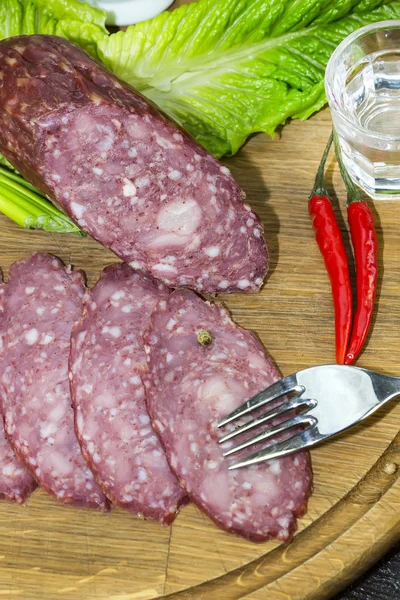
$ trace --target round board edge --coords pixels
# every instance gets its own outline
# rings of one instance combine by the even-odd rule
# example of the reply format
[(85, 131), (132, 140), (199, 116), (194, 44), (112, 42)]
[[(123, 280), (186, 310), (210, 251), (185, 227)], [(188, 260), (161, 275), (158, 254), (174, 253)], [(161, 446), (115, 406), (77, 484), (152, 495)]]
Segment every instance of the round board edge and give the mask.
[[(400, 435), (399, 433), (362, 479), (338, 502), (306, 528), (296, 535), (291, 543), (279, 547), (251, 562), (226, 574), (193, 587), (158, 597), (167, 600), (239, 600), (260, 592), (257, 598), (265, 597), (269, 600), (301, 600), (327, 600), (351, 583), (383, 556), (400, 537)], [(346, 562), (338, 558), (340, 546), (351, 549), (350, 558)], [(308, 585), (302, 596), (298, 595), (301, 579), (306, 579)], [(357, 533), (357, 546), (350, 538), (356, 529), (361, 529)], [(318, 564), (323, 561), (323, 576), (318, 576)], [(366, 526), (371, 517), (377, 531), (371, 532), (371, 522)], [(314, 567), (316, 572), (316, 577), (309, 576)], [(398, 509), (393, 507), (394, 502), (398, 504)], [(279, 589), (273, 589), (278, 582)], [(371, 546), (371, 536), (375, 538)]]

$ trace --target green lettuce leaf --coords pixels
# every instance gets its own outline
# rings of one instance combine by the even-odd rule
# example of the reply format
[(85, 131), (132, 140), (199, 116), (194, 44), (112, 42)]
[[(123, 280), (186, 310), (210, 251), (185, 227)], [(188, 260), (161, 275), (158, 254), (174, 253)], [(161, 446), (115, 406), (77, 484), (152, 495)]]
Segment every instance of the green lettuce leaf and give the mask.
[(82, 3), (77, 0), (0, 0), (0, 39), (21, 35), (39, 34), (60, 35), (79, 45), (97, 58), (97, 43), (102, 39), (107, 37), (108, 33), (105, 27), (105, 12), (97, 9), (86, 3)]
[(235, 154), (251, 133), (264, 132), (273, 135), (276, 127), (290, 117), (305, 119), (326, 103), (323, 82), (325, 67), (335, 47), (350, 33), (361, 26), (380, 20), (400, 18), (400, 0), (385, 3), (380, 0), (201, 0), (197, 3), (186, 5), (98, 41), (98, 54), (106, 66), (157, 104), (188, 131), (216, 157)]
[(97, 49), (98, 43), (108, 35), (99, 26), (89, 23), (85, 23), (80, 21), (64, 20), (60, 20), (56, 25), (54, 34), (66, 38), (80, 46), (95, 58), (99, 60)]
[[(44, 10), (58, 20), (66, 20), (79, 21), (85, 23), (89, 23), (100, 26), (101, 28), (105, 29), (105, 20), (106, 16), (105, 12), (94, 7), (90, 4), (79, 0), (34, 0), (33, 2), (37, 8)], [(27, 0), (21, 0), (23, 4), (27, 4)]]

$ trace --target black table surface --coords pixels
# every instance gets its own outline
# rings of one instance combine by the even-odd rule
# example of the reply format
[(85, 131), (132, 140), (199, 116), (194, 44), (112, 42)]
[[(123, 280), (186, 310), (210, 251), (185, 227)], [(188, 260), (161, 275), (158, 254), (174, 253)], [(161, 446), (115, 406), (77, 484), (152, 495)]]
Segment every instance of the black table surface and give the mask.
[(400, 600), (400, 542), (396, 547), (391, 550), (382, 560), (351, 586), (335, 597), (331, 600)]

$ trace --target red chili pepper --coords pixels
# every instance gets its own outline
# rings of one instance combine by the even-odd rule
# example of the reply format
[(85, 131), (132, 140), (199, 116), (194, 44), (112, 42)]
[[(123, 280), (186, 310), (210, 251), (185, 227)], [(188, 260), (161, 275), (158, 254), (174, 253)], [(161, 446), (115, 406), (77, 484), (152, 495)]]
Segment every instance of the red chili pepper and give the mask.
[(336, 347), (336, 362), (343, 365), (347, 349), (350, 335), (352, 317), (352, 297), (348, 263), (346, 252), (341, 234), (324, 181), (324, 173), (326, 161), (332, 142), (332, 135), (331, 135), (323, 155), (316, 177), (314, 187), (309, 200), (309, 213), (311, 217), (317, 243), (324, 260), (326, 269), (330, 279), (335, 313)]
[(347, 188), (347, 210), (350, 232), (354, 253), (356, 272), (357, 307), (348, 348), (345, 359), (345, 364), (350, 365), (354, 363), (364, 344), (371, 323), (376, 293), (378, 273), (378, 263), (377, 259), (378, 249), (378, 242), (372, 213), (362, 194), (351, 180), (345, 169), (335, 137), (335, 149), (342, 176)]

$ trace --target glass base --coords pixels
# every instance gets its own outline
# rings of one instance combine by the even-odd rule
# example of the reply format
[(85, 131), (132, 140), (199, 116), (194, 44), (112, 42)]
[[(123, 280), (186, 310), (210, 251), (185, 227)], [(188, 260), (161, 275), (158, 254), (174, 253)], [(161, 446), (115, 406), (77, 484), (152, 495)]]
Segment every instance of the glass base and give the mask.
[(374, 177), (370, 174), (362, 170), (359, 165), (347, 158), (342, 151), (343, 161), (345, 166), (353, 182), (370, 197), (375, 200), (400, 200), (400, 178), (396, 177), (390, 178)]
[(127, 26), (142, 21), (152, 18), (168, 8), (172, 4), (173, 0), (88, 0), (91, 4), (106, 11), (107, 15), (106, 20), (107, 25)]

